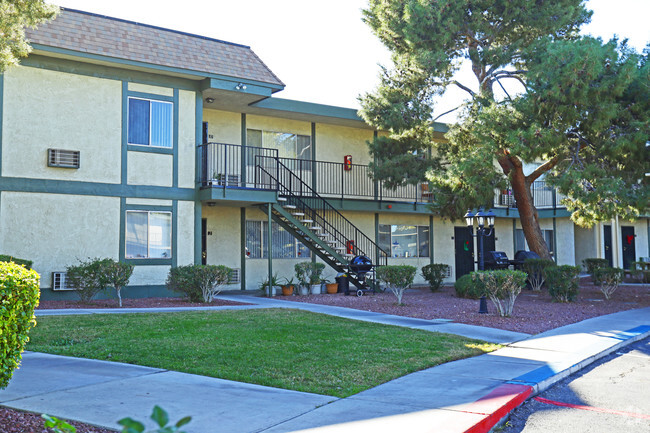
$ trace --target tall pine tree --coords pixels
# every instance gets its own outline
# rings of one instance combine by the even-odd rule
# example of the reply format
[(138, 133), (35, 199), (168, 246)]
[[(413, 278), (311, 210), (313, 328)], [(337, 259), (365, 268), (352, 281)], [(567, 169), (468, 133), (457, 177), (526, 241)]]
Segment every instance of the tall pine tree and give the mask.
[[(588, 226), (616, 215), (631, 219), (648, 210), (648, 189), (643, 172), (648, 161), (645, 145), (649, 136), (649, 67), (646, 59), (614, 40), (607, 43), (578, 35), (578, 28), (592, 16), (580, 0), (371, 0), (364, 19), (392, 53), (393, 69), (383, 69), (381, 84), (374, 92), (361, 96), (362, 115), (369, 124), (390, 133), (374, 140), (369, 147), (376, 160), (372, 167), (374, 176), (391, 185), (431, 180), (436, 199), (435, 211), (446, 217), (459, 217), (469, 208), (491, 204), (495, 190), (511, 184), (528, 246), (542, 257), (550, 258), (549, 250), (543, 238), (530, 186), (542, 176), (568, 198), (564, 201), (577, 224)], [(434, 142), (435, 100), (453, 85), (466, 92), (470, 100), (460, 109), (458, 123), (451, 127), (445, 142)], [(462, 61), (469, 61), (476, 82), (462, 84), (455, 77)]]

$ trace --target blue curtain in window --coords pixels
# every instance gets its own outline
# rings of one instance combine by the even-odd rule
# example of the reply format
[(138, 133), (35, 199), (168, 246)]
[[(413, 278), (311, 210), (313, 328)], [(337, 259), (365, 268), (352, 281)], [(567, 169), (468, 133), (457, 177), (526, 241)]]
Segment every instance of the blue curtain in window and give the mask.
[(172, 104), (165, 102), (151, 101), (151, 145), (154, 146), (172, 148)]
[(129, 98), (128, 111), (128, 143), (132, 144), (149, 145), (150, 113), (150, 102), (146, 100), (131, 98)]

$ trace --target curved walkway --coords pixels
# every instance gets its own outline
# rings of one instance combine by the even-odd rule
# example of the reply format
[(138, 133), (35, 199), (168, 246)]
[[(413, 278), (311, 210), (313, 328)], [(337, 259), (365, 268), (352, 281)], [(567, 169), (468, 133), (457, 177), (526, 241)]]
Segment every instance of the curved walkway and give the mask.
[[(143, 420), (155, 403), (166, 409), (173, 421), (190, 414), (193, 419), (186, 429), (188, 433), (228, 432), (233, 433), (265, 432), (270, 433), (302, 431), (319, 432), (384, 432), (407, 431), (411, 433), (438, 432), (486, 432), (511, 410), (526, 399), (581, 368), (627, 344), (650, 336), (650, 308), (617, 313), (590, 319), (520, 340), (492, 353), (441, 365), (405, 376), (344, 399), (272, 388), (131, 365), (25, 352), (23, 363), (6, 390), (0, 391), (0, 404), (19, 409), (50, 414), (117, 429), (116, 421), (126, 415)], [(426, 325), (414, 322), (395, 323), (395, 316), (360, 315), (354, 318), (412, 327), (427, 326), (436, 329), (437, 324)], [(288, 307), (283, 301), (256, 299), (258, 304), (247, 308)], [(303, 305), (306, 310), (322, 312), (323, 306)], [(337, 315), (354, 314), (347, 309), (336, 308)], [(101, 312), (86, 309), (85, 314)]]

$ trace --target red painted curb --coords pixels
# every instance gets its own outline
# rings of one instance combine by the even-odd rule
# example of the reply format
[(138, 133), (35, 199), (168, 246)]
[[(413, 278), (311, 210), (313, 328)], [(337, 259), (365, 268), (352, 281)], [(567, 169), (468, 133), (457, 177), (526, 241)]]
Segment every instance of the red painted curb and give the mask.
[(505, 416), (522, 403), (532, 394), (533, 388), (527, 385), (506, 384), (498, 387), (488, 394), (473, 403), (464, 411), (470, 413), (477, 413), (485, 416), (481, 421), (465, 431), (465, 433), (486, 433), (500, 421)]

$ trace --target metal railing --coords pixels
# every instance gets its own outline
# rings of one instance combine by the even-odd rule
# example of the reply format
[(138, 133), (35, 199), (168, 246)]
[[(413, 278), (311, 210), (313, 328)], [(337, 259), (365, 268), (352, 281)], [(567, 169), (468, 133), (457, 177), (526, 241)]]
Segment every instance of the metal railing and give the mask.
[(199, 184), (204, 187), (233, 187), (267, 189), (274, 190), (278, 188), (271, 179), (259, 175), (256, 166), (261, 163), (260, 157), (269, 157), (277, 160), (278, 151), (273, 149), (218, 143), (207, 143), (199, 146), (199, 159), (200, 163)]
[(280, 162), (276, 164), (277, 170), (272, 172), (273, 164), (263, 162), (269, 157), (259, 157), (263, 161), (258, 168), (263, 176), (273, 179), (277, 182), (279, 194), (287, 198), (286, 204), (295, 206), (297, 211), (304, 214), (307, 219), (313, 221), (314, 226), (321, 227), (326, 235), (339, 245), (345, 246), (347, 254), (368, 256), (375, 265), (385, 265), (387, 260), (386, 253), (374, 242), (339, 212), (331, 204), (308, 185), (289, 167)]
[[(531, 186), (531, 191), (534, 206), (538, 209), (556, 209), (563, 206), (560, 201), (566, 197), (561, 194), (554, 188), (550, 186), (544, 181), (535, 181)], [(495, 190), (494, 206), (500, 208), (516, 208), (517, 206), (512, 188), (508, 188), (504, 190)]]

